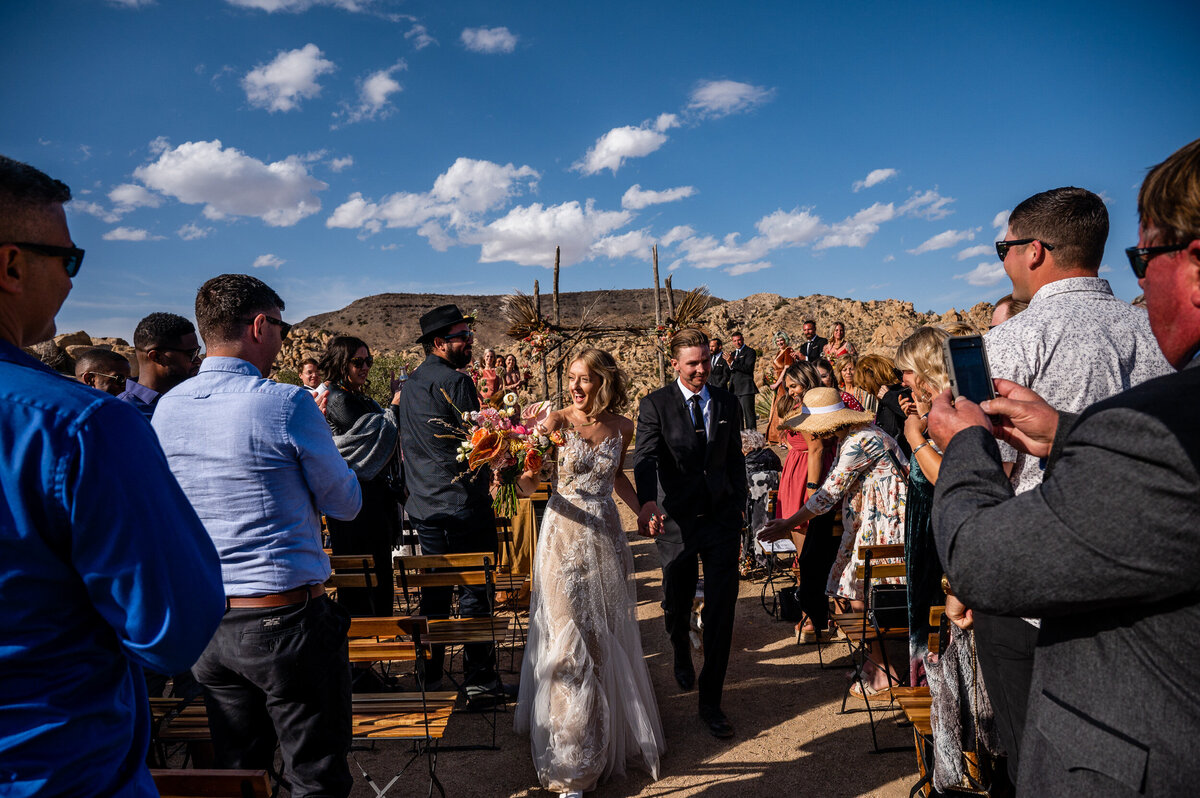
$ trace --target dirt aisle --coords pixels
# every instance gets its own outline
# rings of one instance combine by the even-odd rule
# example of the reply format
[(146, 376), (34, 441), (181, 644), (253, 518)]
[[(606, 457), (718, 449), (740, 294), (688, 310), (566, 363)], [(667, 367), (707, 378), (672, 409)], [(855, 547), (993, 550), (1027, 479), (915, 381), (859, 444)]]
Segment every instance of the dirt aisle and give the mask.
[[(832, 652), (839, 667), (821, 670), (814, 646), (796, 646), (789, 625), (768, 617), (760, 603), (761, 582), (742, 580), (737, 621), (723, 705), (737, 732), (728, 742), (713, 738), (697, 716), (696, 692), (681, 693), (673, 679), (670, 649), (662, 622), (660, 572), (654, 543), (630, 534), (636, 565), (641, 629), (647, 661), (658, 698), (667, 748), (657, 783), (639, 771), (602, 786), (588, 797), (613, 798), (620, 796), (826, 796), (906, 796), (917, 775), (909, 729), (897, 728), (893, 714), (879, 723), (880, 746), (907, 746), (903, 753), (873, 754), (866, 712), (841, 715), (839, 711), (847, 663), (842, 645), (826, 650), (826, 665)], [(538, 787), (527, 740), (512, 732), (512, 712), (498, 714), (497, 751), (443, 752), (438, 759), (438, 773), (448, 796), (528, 796), (536, 798), (552, 795)], [(449, 723), (447, 744), (490, 744), (491, 732), (484, 716), (459, 713)], [(408, 757), (401, 747), (388, 745), (374, 752), (356, 753), (366, 765), (382, 786)], [(417, 761), (403, 776), (388, 795), (425, 795), (424, 761)], [(355, 768), (355, 797), (373, 798), (374, 794)], [(634, 528), (633, 518), (621, 504), (626, 529)], [(506, 673), (501, 678), (515, 683), (519, 676)], [(505, 651), (500, 666), (510, 664)], [(703, 658), (696, 656), (697, 671)]]

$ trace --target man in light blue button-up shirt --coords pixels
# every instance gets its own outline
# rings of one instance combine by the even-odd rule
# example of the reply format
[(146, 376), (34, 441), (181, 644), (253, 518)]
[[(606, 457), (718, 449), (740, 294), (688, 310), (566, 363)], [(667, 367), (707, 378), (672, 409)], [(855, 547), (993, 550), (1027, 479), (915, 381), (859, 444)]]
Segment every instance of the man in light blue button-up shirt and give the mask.
[(334, 445), (329, 428), (312, 398), (302, 389), (265, 380), (289, 327), (280, 317), (284, 301), (261, 281), (246, 275), (221, 275), (202, 285), (196, 301), (196, 319), (209, 354), (197, 375), (159, 398), (152, 423), (174, 472), (219, 552), (228, 608), (219, 630), (192, 671), (204, 689), (218, 767), (267, 768), (272, 764), (275, 739), (279, 741), (293, 795), (347, 795), (352, 782), (346, 759), (350, 743), (350, 678), (346, 636), (350, 617), (322, 592), (331, 567), (321, 545), (320, 512), (345, 521), (356, 517), (362, 504), (359, 483)]

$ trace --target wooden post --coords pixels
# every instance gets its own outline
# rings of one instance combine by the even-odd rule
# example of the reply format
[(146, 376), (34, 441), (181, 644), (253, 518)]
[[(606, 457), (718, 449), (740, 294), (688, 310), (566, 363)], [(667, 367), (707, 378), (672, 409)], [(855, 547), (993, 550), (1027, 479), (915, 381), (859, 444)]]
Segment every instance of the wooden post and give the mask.
[[(652, 246), (652, 256), (654, 287), (655, 321), (656, 328), (662, 325), (663, 321), (662, 312), (662, 303), (660, 287), (657, 244)], [(660, 385), (666, 385), (666, 362), (660, 347), (658, 353), (658, 370)]]
[(667, 316), (669, 319), (676, 320), (676, 313), (673, 295), (672, 281), (673, 275), (668, 275), (665, 280)]
[[(559, 281), (560, 267), (560, 247), (556, 246), (553, 276), (553, 303), (554, 323), (557, 325), (561, 324), (560, 309)], [(563, 352), (559, 356), (560, 361), (556, 367), (556, 381), (557, 391), (555, 401), (555, 409), (560, 408), (563, 394), (563, 370), (561, 359)]]
[[(549, 386), (548, 381), (548, 375), (546, 363), (546, 352), (542, 351), (541, 364), (542, 400), (546, 400), (548, 397)], [(533, 294), (533, 299), (536, 317), (541, 320), (541, 304), (539, 282), (535, 278)]]

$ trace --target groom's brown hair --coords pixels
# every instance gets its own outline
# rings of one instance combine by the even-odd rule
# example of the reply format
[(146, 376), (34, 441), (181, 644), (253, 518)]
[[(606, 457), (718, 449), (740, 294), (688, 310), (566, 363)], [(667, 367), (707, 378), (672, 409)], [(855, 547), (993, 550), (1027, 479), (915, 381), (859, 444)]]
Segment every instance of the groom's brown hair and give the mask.
[(678, 358), (678, 354), (681, 349), (700, 346), (707, 347), (709, 343), (709, 338), (706, 333), (699, 329), (695, 328), (685, 328), (676, 332), (672, 337), (670, 341), (671, 358)]

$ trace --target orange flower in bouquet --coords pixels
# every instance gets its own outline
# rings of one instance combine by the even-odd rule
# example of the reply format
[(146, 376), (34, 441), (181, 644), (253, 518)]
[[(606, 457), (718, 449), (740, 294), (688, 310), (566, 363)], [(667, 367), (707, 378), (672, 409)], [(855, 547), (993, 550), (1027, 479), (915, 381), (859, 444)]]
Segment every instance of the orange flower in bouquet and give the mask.
[(468, 457), (468, 467), (474, 470), (485, 464), (492, 464), (505, 449), (505, 435), (503, 431), (497, 431), (480, 428), (472, 436), (472, 448)]

